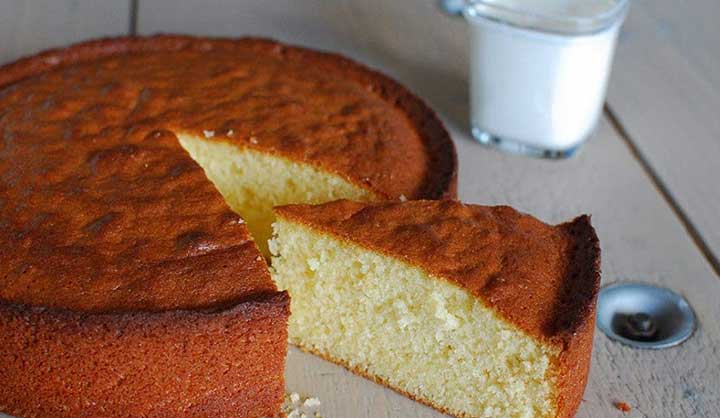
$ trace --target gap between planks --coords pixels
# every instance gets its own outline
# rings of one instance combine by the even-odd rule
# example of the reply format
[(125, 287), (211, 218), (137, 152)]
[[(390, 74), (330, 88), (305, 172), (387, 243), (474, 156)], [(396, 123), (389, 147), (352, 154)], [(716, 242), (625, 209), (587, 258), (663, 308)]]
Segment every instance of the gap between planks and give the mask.
[(604, 112), (613, 128), (628, 148), (632, 156), (636, 159), (651, 182), (679, 220), (695, 245), (707, 261), (715, 274), (720, 280), (720, 260), (715, 256), (695, 225), (676, 200), (666, 185), (636, 145), (625, 128), (619, 121), (611, 107), (606, 103), (604, 108)]
[(129, 13), (128, 34), (131, 36), (135, 36), (137, 33), (138, 11), (139, 7), (139, 0), (129, 0)]

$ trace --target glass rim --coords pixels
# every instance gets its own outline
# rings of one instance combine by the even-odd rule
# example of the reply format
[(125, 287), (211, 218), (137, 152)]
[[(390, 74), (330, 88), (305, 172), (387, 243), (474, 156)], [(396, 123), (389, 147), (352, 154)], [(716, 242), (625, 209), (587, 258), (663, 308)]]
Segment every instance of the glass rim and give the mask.
[(485, 0), (471, 0), (466, 2), (462, 12), (466, 18), (482, 18), (520, 28), (530, 30), (562, 35), (586, 35), (602, 31), (622, 22), (629, 6), (629, 0), (617, 0), (614, 5), (604, 12), (589, 16), (577, 16), (534, 12), (501, 5)]

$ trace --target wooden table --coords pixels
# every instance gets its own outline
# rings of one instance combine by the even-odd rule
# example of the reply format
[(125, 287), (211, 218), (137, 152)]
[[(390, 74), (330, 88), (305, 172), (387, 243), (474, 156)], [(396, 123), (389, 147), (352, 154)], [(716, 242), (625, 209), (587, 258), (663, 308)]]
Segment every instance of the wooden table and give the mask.
[[(720, 1), (696, 0), (680, 4), (675, 0), (635, 0), (620, 39), (604, 117), (594, 137), (575, 158), (564, 161), (543, 161), (502, 154), (479, 146), (468, 136), (466, 27), (463, 22), (439, 14), (434, 0), (357, 1), (283, 0), (135, 0), (131, 1), (61, 0), (0, 1), (0, 61), (5, 62), (39, 50), (97, 36), (173, 32), (234, 36), (255, 34), (344, 53), (388, 72), (422, 96), (441, 114), (456, 141), (460, 162), (460, 197), (468, 203), (509, 204), (549, 222), (560, 222), (583, 212), (592, 214), (603, 247), (603, 284), (626, 280), (656, 283), (686, 295), (700, 320), (695, 336), (679, 347), (657, 351), (634, 350), (611, 341), (597, 331), (590, 379), (578, 417), (720, 417), (720, 136)], [(319, 396), (324, 417), (439, 417), (438, 413), (328, 363), (291, 349), (288, 359), (287, 390)], [(627, 415), (613, 408), (613, 401), (625, 401), (634, 408)]]

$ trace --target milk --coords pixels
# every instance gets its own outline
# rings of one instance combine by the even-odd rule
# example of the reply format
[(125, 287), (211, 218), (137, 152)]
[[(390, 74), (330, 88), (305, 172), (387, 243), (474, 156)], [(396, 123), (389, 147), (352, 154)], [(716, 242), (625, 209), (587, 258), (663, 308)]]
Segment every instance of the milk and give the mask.
[[(495, 0), (482, 2), (484, 8), (476, 9), (472, 2), (465, 10), (464, 14), (470, 23), (471, 41), (471, 67), (470, 76), (471, 120), (473, 135), (481, 142), (520, 152), (555, 157), (571, 153), (590, 135), (599, 118), (603, 104), (618, 32), (624, 16), (624, 11), (613, 20), (602, 22), (600, 27), (580, 27), (617, 2), (610, 0), (591, 1), (575, 0)], [(500, 7), (499, 14), (488, 17), (488, 13), (496, 12), (494, 6)], [(522, 13), (514, 12), (522, 6)]]
[(514, 11), (517, 11), (527, 15), (532, 14), (537, 16), (582, 19), (591, 19), (601, 15), (610, 11), (619, 3), (615, 0), (485, 0), (477, 3), (482, 3)]

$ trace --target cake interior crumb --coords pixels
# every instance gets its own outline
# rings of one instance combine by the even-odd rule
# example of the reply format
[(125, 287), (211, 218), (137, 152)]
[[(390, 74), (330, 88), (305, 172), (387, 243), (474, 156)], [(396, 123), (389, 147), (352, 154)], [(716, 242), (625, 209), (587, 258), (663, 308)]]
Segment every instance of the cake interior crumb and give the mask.
[[(202, 168), (233, 210), (244, 218), (253, 237), (260, 250), (266, 257), (270, 256), (267, 245), (272, 233), (271, 223), (274, 219), (272, 207), (292, 203), (320, 203), (344, 198), (353, 200), (366, 201), (380, 199), (374, 193), (349, 181), (342, 177), (307, 164), (294, 162), (286, 158), (220, 141), (207, 140), (208, 135), (216, 135), (216, 131), (204, 131), (205, 138), (185, 132), (176, 132), (181, 145)], [(232, 131), (236, 136), (240, 133)]]
[(555, 348), (542, 345), (505, 322), (470, 293), (401, 260), (381, 254), (282, 217), (274, 223), (275, 235), (269, 246), (272, 253), (271, 273), (279, 289), (288, 290), (291, 296), (290, 342), (378, 378), (388, 385), (459, 415), (478, 417), (499, 417), (518, 418), (555, 416), (553, 393), (555, 386), (552, 364), (558, 353)]

